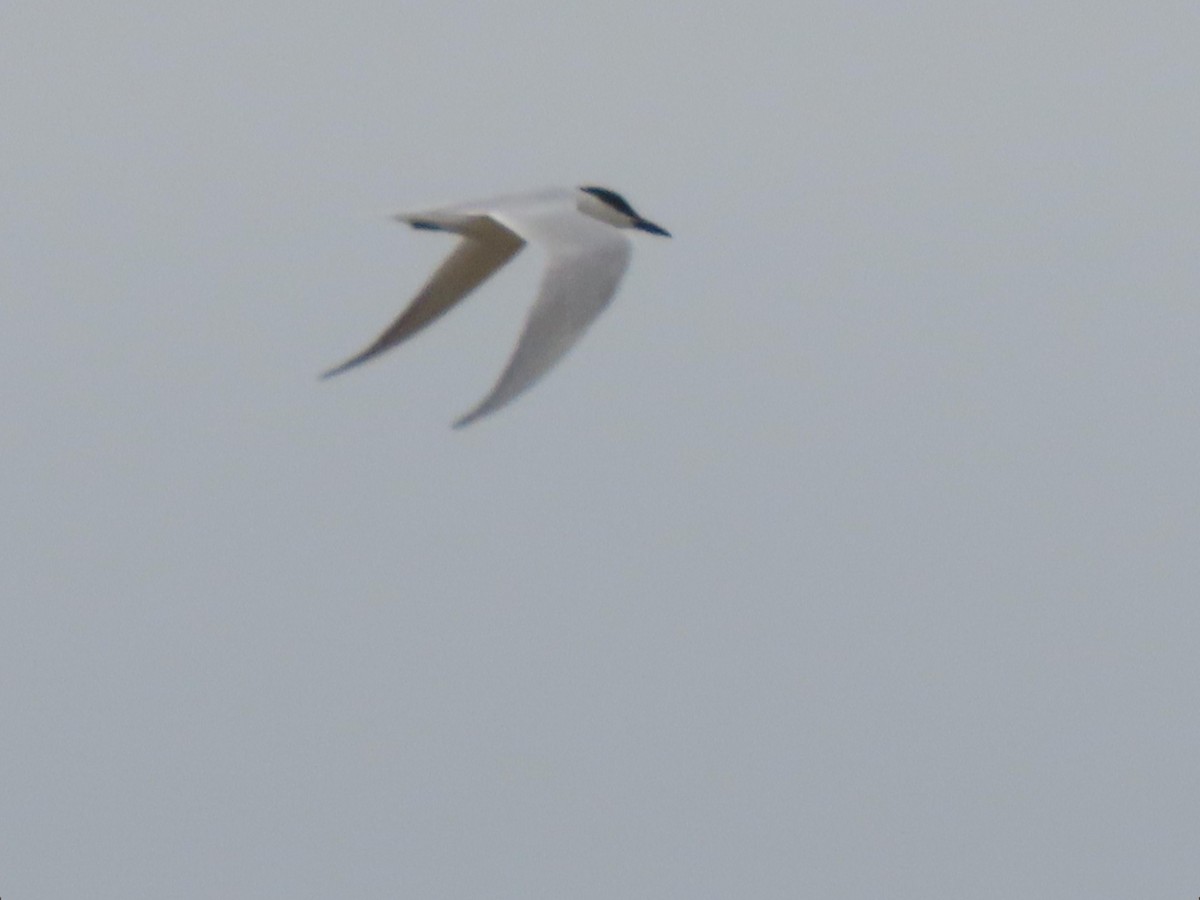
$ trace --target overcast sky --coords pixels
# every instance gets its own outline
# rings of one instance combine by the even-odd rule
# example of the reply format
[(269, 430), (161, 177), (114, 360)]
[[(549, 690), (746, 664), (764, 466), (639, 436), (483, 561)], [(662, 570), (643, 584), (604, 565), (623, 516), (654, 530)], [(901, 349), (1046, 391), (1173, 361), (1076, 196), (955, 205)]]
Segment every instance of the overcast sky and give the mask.
[[(0, 528), (0, 897), (21, 898), (780, 898), (1110, 898), (1200, 896), (1200, 51), (1200, 15), (1194, 2), (679, 2), (11, 3), (0, 5)], [(389, 222), (392, 211), (550, 185), (608, 185), (676, 237), (640, 237), (616, 302), (563, 364), (515, 404), (461, 432), (448, 426), (486, 393), (507, 357), (539, 277), (536, 247), (420, 338), (330, 383), (315, 376), (360, 348), (397, 313), (454, 241)]]

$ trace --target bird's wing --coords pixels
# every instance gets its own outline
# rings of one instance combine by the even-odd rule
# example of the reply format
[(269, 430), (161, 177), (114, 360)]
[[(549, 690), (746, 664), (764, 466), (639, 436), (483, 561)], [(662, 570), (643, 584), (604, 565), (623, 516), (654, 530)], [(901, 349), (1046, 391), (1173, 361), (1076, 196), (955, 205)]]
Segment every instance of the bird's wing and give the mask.
[(439, 267), (401, 315), (370, 345), (359, 354), (323, 374), (321, 378), (328, 378), (352, 368), (397, 345), (436, 319), (461, 300), (513, 257), (526, 242), (509, 228), (481, 215), (460, 231), (462, 237), (458, 245)]
[(574, 205), (546, 204), (495, 210), (488, 215), (524, 239), (545, 245), (549, 257), (536, 301), (530, 311), (521, 336), (505, 368), (489, 394), (478, 405), (454, 424), (459, 428), (502, 407), (533, 384), (562, 358), (609, 303), (630, 259), (630, 241), (616, 229), (575, 210)]

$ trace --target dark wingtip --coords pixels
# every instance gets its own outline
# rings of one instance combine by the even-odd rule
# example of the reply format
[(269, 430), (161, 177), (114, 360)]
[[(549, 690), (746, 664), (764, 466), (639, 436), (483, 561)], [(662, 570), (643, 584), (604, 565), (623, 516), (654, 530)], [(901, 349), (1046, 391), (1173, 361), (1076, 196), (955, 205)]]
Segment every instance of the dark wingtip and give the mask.
[(479, 410), (475, 410), (462, 416), (452, 423), (452, 430), (462, 430), (471, 424), (483, 415)]
[(318, 380), (327, 380), (357, 366), (368, 358), (366, 354), (357, 356), (321, 373)]

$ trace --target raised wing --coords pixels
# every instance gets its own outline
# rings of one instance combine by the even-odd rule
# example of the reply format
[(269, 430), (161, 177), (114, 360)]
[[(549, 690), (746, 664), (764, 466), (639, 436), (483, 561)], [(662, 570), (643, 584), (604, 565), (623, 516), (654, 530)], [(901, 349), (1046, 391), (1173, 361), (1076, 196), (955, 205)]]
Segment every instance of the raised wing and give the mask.
[(457, 429), (505, 405), (537, 381), (565, 355), (608, 304), (629, 263), (630, 243), (617, 229), (561, 204), (489, 213), (491, 217), (521, 237), (545, 245), (549, 256), (537, 299), (531, 309), (514, 352), (490, 393), (472, 410), (454, 423)]
[[(399, 344), (436, 319), (461, 300), (513, 257), (525, 243), (517, 234), (492, 219), (480, 216), (461, 229), (462, 239), (400, 316), (369, 346), (359, 354), (323, 374), (321, 378), (328, 378), (350, 369)], [(430, 227), (422, 222), (416, 227)]]

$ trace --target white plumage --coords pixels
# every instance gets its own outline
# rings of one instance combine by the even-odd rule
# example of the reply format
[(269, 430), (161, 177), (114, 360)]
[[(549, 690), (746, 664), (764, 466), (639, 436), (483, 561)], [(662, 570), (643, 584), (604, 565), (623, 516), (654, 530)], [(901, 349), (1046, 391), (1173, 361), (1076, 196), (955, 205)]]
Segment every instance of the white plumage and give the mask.
[(462, 239), (404, 311), (367, 349), (321, 376), (330, 377), (358, 365), (399, 344), (443, 314), (510, 260), (529, 241), (544, 246), (548, 259), (539, 291), (514, 351), (494, 386), (478, 405), (454, 423), (458, 428), (499, 409), (532, 385), (563, 357), (610, 301), (628, 265), (632, 246), (620, 229), (634, 228), (669, 237), (665, 230), (638, 215), (620, 195), (602, 188), (586, 187), (575, 189), (553, 189), (395, 216), (418, 229), (456, 232)]

